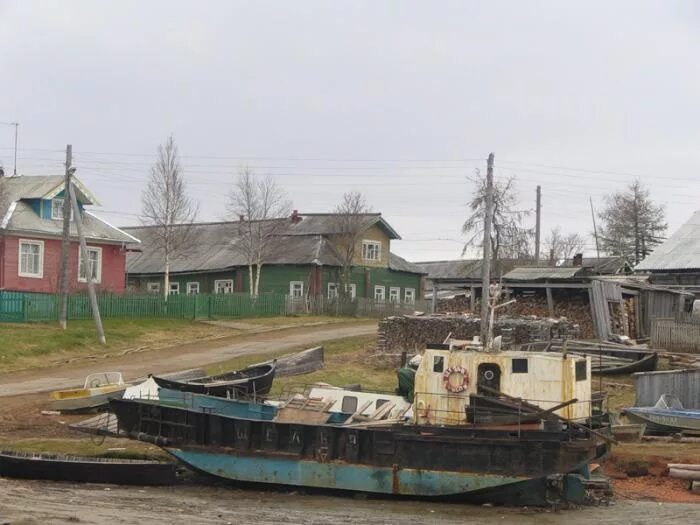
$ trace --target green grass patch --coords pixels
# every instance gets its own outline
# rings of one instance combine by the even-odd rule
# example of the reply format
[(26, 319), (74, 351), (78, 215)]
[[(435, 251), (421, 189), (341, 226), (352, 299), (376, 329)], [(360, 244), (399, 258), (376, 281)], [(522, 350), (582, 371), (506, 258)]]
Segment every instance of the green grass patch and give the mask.
[[(376, 340), (374, 335), (344, 338), (324, 343), (324, 366), (321, 370), (301, 376), (285, 377), (276, 378), (271, 392), (271, 396), (317, 382), (324, 382), (336, 386), (342, 386), (352, 384), (361, 384), (364, 390), (393, 391), (397, 384), (395, 370), (386, 368), (376, 368), (368, 360), (371, 348)], [(243, 356), (210, 366), (205, 370), (209, 374), (217, 374), (233, 370), (237, 370), (254, 364), (306, 349), (301, 347), (296, 349), (249, 356)]]
[(251, 330), (240, 330), (222, 323), (208, 323), (191, 320), (110, 319), (103, 322), (108, 345), (100, 346), (96, 339), (94, 322), (86, 320), (69, 322), (68, 329), (64, 331), (55, 323), (0, 324), (0, 372), (7, 372), (18, 369), (44, 367), (70, 359), (94, 355), (115, 354), (130, 348), (147, 347), (159, 347), (220, 337), (243, 335), (262, 329), (270, 329), (308, 324), (362, 322), (356, 319), (314, 316), (279, 317), (248, 319), (240, 319), (241, 323), (252, 326)]

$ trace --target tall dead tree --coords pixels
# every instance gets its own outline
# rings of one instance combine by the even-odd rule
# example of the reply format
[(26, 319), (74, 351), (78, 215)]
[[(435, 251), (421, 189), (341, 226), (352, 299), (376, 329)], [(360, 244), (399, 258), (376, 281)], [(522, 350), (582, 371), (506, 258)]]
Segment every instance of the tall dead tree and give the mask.
[(237, 245), (244, 253), (249, 271), (249, 287), (251, 296), (259, 295), (260, 280), (263, 266), (267, 261), (272, 251), (275, 238), (288, 226), (291, 205), (284, 191), (270, 176), (259, 180), (247, 166), (241, 170), (229, 195), (228, 210), (233, 219), (237, 219)]
[(164, 296), (166, 300), (170, 292), (170, 266), (174, 257), (186, 249), (191, 239), (193, 228), (192, 226), (197, 216), (197, 206), (187, 193), (183, 171), (179, 162), (178, 149), (171, 134), (166, 142), (158, 147), (157, 160), (151, 168), (150, 178), (142, 197), (142, 209), (141, 220), (144, 225), (152, 226), (152, 241), (163, 257), (164, 273)]
[(653, 249), (657, 245), (663, 241), (663, 235), (667, 228), (663, 206), (657, 206), (651, 200), (649, 190), (643, 187), (637, 179), (626, 190), (614, 194), (606, 199), (606, 207), (599, 215), (603, 223), (599, 233), (601, 241), (601, 249), (613, 255), (622, 255), (637, 264), (647, 256)]
[[(523, 225), (524, 218), (528, 216), (530, 212), (516, 209), (518, 203), (514, 177), (503, 181), (493, 182), (493, 203), (491, 217), (491, 229), (490, 233), (492, 264), (504, 258), (533, 259), (532, 241), (534, 232)], [(475, 187), (472, 198), (468, 205), (471, 213), (462, 226), (462, 232), (468, 236), (461, 255), (463, 255), (471, 248), (483, 245), (484, 229), (486, 209), (487, 179), (477, 169), (475, 177), (471, 179), (474, 183)]]
[(362, 194), (358, 192), (346, 192), (334, 210), (333, 238), (335, 247), (340, 257), (340, 268), (338, 294), (343, 302), (347, 301), (350, 290), (350, 282), (352, 270), (358, 249), (361, 249), (361, 235), (367, 228), (367, 215), (371, 210)]
[(550, 266), (555, 266), (559, 261), (571, 259), (574, 255), (583, 251), (586, 241), (584, 237), (576, 233), (563, 234), (558, 226), (551, 230), (545, 241), (548, 255), (548, 261)]

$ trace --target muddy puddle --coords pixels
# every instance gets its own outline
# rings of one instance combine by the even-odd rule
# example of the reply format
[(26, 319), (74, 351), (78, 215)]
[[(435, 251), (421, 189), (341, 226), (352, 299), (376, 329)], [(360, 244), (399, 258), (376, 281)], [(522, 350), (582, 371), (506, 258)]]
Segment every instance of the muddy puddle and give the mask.
[(539, 525), (555, 524), (578, 525), (670, 523), (676, 525), (700, 523), (700, 506), (691, 504), (675, 504), (644, 501), (618, 501), (609, 506), (555, 512), (531, 509), (511, 509), (455, 504), (315, 495), (291, 492), (265, 492), (227, 487), (183, 486), (161, 488), (147, 487), (127, 487), (10, 480), (0, 478), (0, 524), (26, 525), (79, 523), (100, 525), (133, 524), (207, 525), (214, 524), (290, 525), (295, 524), (313, 525), (351, 523), (355, 525), (424, 524), (454, 524), (487, 525), (512, 523)]

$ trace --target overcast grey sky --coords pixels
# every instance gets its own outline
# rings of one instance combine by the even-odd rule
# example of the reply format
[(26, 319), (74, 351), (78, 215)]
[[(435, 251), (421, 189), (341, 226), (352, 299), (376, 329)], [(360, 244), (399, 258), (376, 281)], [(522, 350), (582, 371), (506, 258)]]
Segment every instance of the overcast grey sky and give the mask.
[[(472, 186), (467, 179), (492, 150), (496, 156), (496, 177), (516, 176), (522, 209), (533, 209), (536, 184), (542, 185), (544, 231), (556, 226), (586, 234), (592, 230), (588, 198), (600, 209), (604, 197), (638, 176), (666, 208), (671, 231), (700, 206), (700, 1), (406, 1), (117, 1), (0, 1), (0, 122), (20, 122), (18, 171), (22, 174), (61, 174), (64, 144), (72, 143), (79, 176), (102, 201), (101, 215), (117, 225), (137, 224), (142, 192), (157, 145), (173, 132), (180, 149), (192, 193), (201, 202), (201, 219), (216, 220), (224, 216), (226, 191), (240, 166), (246, 164), (262, 175), (273, 174), (301, 212), (329, 212), (345, 190), (360, 190), (406, 240), (394, 243), (393, 251), (413, 261), (459, 257), (463, 239), (460, 232)], [(11, 172), (13, 127), (0, 124), (0, 162)]]

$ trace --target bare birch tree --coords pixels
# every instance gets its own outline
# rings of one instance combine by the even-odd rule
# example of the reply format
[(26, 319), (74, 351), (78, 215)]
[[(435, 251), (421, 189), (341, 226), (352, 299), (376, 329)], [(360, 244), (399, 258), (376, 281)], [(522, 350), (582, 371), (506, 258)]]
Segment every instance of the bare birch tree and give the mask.
[(291, 204), (282, 188), (270, 177), (258, 179), (252, 171), (246, 167), (241, 170), (235, 183), (229, 194), (228, 210), (233, 219), (238, 219), (237, 227), (238, 245), (244, 252), (249, 270), (249, 287), (251, 296), (259, 295), (260, 280), (263, 266), (268, 259), (270, 255), (275, 237), (286, 227), (291, 208)]
[[(523, 226), (523, 220), (530, 212), (517, 209), (517, 197), (514, 177), (494, 183), (491, 245), (494, 263), (504, 258), (532, 259), (532, 243), (533, 231)], [(462, 226), (462, 231), (468, 237), (462, 252), (463, 256), (469, 248), (480, 246), (483, 242), (483, 230), (485, 211), (486, 187), (486, 179), (478, 169), (476, 175), (472, 180), (476, 186), (468, 206), (471, 213)]]
[(167, 301), (170, 290), (170, 267), (172, 260), (188, 247), (191, 237), (198, 210), (196, 203), (188, 196), (182, 168), (180, 164), (177, 147), (172, 135), (167, 138), (166, 142), (158, 147), (157, 159), (151, 168), (150, 178), (142, 197), (142, 209), (141, 220), (144, 225), (152, 226), (154, 245), (163, 254), (164, 270), (164, 296)]
[(334, 210), (334, 221), (333, 234), (335, 245), (340, 257), (341, 266), (339, 279), (338, 294), (345, 303), (350, 292), (350, 280), (358, 246), (363, 232), (367, 227), (367, 215), (371, 210), (362, 194), (358, 192), (346, 192)]
[(553, 266), (557, 264), (558, 261), (571, 259), (577, 253), (582, 252), (586, 242), (584, 237), (576, 233), (562, 234), (560, 227), (552, 228), (544, 243), (548, 247), (549, 259), (549, 264)]

